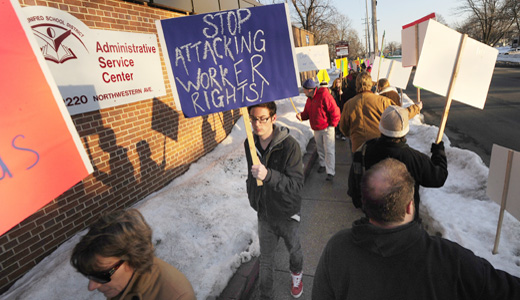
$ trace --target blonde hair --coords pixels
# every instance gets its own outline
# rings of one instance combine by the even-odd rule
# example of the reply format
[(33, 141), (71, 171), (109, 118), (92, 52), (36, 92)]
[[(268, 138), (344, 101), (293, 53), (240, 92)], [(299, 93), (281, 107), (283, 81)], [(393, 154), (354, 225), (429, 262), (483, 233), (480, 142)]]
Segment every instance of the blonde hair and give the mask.
[[(332, 84), (331, 89), (337, 88), (339, 87), (340, 89), (342, 84), (342, 80), (341, 78), (338, 78), (334, 79), (334, 80)], [(339, 83), (336, 82), (340, 81), (339, 82)]]

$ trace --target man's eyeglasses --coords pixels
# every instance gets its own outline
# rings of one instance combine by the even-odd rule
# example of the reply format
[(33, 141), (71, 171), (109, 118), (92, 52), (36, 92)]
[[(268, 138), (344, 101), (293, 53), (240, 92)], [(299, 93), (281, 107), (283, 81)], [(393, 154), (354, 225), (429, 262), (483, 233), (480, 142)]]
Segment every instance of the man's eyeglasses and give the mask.
[(103, 284), (107, 283), (111, 281), (111, 277), (118, 269), (124, 262), (124, 260), (121, 260), (117, 263), (113, 266), (113, 267), (106, 271), (97, 272), (90, 274), (86, 275), (87, 278), (98, 283)]
[(272, 117), (263, 118), (263, 117), (258, 118), (251, 116), (250, 117), (250, 122), (253, 123), (258, 121), (259, 123), (264, 124)]

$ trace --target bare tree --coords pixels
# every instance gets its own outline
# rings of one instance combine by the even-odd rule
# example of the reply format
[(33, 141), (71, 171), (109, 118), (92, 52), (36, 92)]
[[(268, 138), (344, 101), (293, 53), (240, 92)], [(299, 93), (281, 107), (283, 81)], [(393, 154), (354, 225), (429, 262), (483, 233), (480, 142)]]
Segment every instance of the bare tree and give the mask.
[(440, 14), (436, 13), (436, 21), (448, 27), (449, 27), (444, 17)]
[(316, 44), (329, 44), (329, 54), (331, 59), (336, 57), (334, 44), (340, 41), (347, 41), (349, 44), (349, 57), (364, 56), (364, 49), (356, 31), (352, 29), (351, 22), (347, 16), (339, 12), (336, 8), (332, 7), (331, 9), (332, 13), (331, 19), (327, 22), (323, 23), (321, 27), (315, 29), (314, 31)]
[(511, 13), (514, 21), (514, 24), (517, 36), (519, 33), (520, 35), (520, 1), (516, 0), (512, 0), (508, 1), (510, 2)]
[[(470, 36), (486, 44), (493, 46), (498, 43), (500, 39), (504, 37), (504, 34), (510, 31), (515, 19), (513, 15), (512, 8), (518, 6), (513, 2), (518, 2), (518, 0), (463, 0), (464, 4), (459, 7), (459, 11), (470, 14), (470, 18), (460, 26), (457, 30)], [(471, 36), (477, 33), (472, 31), (476, 26), (479, 28), (477, 36)]]
[[(292, 15), (293, 23), (298, 26), (309, 31), (314, 34), (314, 40), (315, 44), (328, 44), (331, 58), (335, 57), (335, 53), (334, 44), (339, 41), (347, 41), (349, 44), (349, 56), (364, 56), (363, 51), (363, 47), (356, 32), (351, 29), (351, 21), (347, 16), (340, 13), (335, 7), (330, 4), (330, 0), (291, 0)], [(283, 0), (264, 0), (259, 2), (263, 4), (270, 4), (288, 2)]]
[[(334, 16), (336, 10), (329, 4), (330, 0), (290, 0), (291, 6), (293, 10), (293, 23), (308, 31), (315, 33), (316, 30), (329, 27), (331, 20)], [(263, 4), (270, 4), (288, 2), (283, 0), (264, 0), (259, 2)]]
[(314, 33), (319, 31), (323, 31), (323, 28), (330, 28), (330, 24), (336, 12), (336, 10), (330, 5), (329, 0), (290, 0), (296, 13), (296, 23), (300, 25), (304, 29), (308, 30)]
[(366, 50), (361, 41), (359, 38), (357, 31), (353, 30), (354, 29), (349, 29), (348, 31), (346, 40), (349, 41), (349, 56), (352, 60), (358, 57), (365, 57), (366, 51)]
[(401, 44), (394, 41), (390, 42), (388, 44), (385, 48), (383, 52), (384, 55), (386, 56), (390, 55), (394, 55), (397, 51), (401, 49)]
[(470, 17), (463, 22), (461, 23), (455, 23), (454, 25), (454, 29), (459, 32), (462, 33), (466, 34), (470, 37), (477, 40), (481, 40), (482, 31), (478, 21), (475, 17)]

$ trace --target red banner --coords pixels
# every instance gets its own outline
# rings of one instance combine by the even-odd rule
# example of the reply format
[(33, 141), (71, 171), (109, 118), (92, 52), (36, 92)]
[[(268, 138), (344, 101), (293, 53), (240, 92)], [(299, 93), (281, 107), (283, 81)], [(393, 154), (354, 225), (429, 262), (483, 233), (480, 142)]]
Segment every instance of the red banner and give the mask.
[(47, 68), (31, 31), (27, 24), (17, 0), (0, 1), (0, 41), (0, 65), (2, 69), (0, 76), (1, 97), (0, 104), (0, 189), (0, 234), (4, 233), (61, 194), (92, 172), (92, 168), (55, 83)]
[(402, 29), (405, 29), (415, 25), (436, 17), (435, 13), (432, 13), (428, 15), (417, 20), (413, 22), (402, 26)]

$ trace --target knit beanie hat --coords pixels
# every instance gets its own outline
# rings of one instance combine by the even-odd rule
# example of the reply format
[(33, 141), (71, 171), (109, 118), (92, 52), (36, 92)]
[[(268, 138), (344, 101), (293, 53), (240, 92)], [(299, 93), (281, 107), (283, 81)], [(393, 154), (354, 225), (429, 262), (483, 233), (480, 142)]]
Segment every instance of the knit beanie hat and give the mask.
[(381, 133), (386, 136), (396, 138), (404, 137), (408, 133), (409, 129), (408, 116), (408, 111), (401, 107), (393, 105), (387, 107), (381, 116), (379, 127)]
[(310, 89), (316, 88), (316, 84), (314, 80), (310, 78), (306, 80), (303, 84), (303, 88)]

